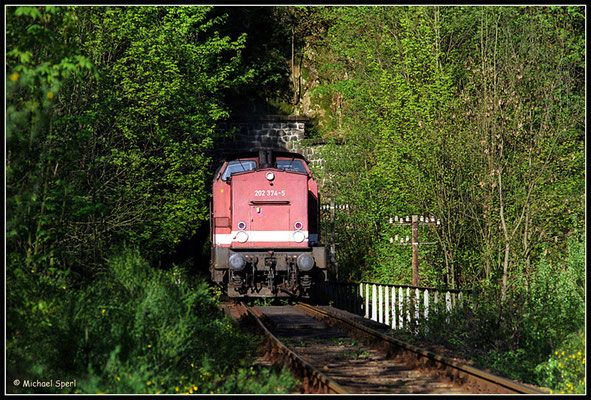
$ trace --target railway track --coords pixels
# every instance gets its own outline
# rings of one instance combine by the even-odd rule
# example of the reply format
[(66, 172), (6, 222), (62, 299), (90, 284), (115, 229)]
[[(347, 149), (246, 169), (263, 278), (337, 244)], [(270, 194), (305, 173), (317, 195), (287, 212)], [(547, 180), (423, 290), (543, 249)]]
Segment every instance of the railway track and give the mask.
[[(230, 306), (226, 306), (226, 311), (241, 322), (247, 319), (251, 320), (266, 338), (266, 355), (271, 361), (288, 365), (302, 380), (304, 393), (319, 393), (348, 394), (349, 392), (333, 380), (318, 370), (311, 364), (284, 344), (284, 340), (280, 339), (271, 330), (271, 326), (276, 327), (277, 325), (264, 314), (259, 307), (254, 307), (248, 306), (242, 303), (235, 303)], [(292, 328), (296, 327), (297, 321), (292, 321)], [(304, 328), (300, 323), (299, 328)]]
[(338, 394), (361, 393), (386, 394), (492, 394), (543, 394), (540, 390), (503, 378), (400, 341), (388, 336), (330, 308), (320, 308), (302, 303), (292, 306), (251, 306), (241, 303), (234, 303), (231, 312), (236, 319), (249, 319), (266, 338), (266, 352), (271, 361), (289, 365), (302, 380), (305, 393), (334, 393)]

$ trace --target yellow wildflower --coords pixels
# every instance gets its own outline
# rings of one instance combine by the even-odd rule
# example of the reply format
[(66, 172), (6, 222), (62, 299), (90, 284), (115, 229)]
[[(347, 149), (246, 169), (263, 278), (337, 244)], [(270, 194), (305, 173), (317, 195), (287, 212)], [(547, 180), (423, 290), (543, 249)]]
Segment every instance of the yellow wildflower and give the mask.
[(52, 99), (54, 95), (53, 94), (52, 92), (48, 92), (47, 94), (47, 98), (50, 99)]
[(10, 80), (14, 82), (18, 80), (20, 75), (18, 74), (20, 73), (16, 72), (10, 75)]
[(102, 309), (102, 313), (103, 315), (106, 311), (106, 309)]

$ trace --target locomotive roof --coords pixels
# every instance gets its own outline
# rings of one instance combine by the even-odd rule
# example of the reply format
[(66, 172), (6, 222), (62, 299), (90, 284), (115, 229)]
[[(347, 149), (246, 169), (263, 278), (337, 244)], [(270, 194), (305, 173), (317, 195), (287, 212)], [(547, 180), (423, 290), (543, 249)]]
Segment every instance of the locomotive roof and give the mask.
[[(258, 157), (259, 154), (258, 151), (250, 151), (246, 152), (242, 152), (234, 153), (227, 155), (224, 159), (224, 161), (229, 161), (238, 159), (243, 158)], [(308, 164), (311, 162), (302, 155), (298, 153), (282, 151), (273, 151), (273, 155), (276, 157), (291, 157), (296, 159), (300, 159), (304, 161)]]

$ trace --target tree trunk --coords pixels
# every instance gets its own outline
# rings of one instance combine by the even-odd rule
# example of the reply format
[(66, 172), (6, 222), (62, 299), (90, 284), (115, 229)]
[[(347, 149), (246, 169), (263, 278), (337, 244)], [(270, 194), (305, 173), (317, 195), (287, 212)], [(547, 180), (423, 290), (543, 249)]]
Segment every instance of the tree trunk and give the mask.
[(505, 248), (504, 252), (503, 269), (501, 291), (501, 301), (505, 302), (507, 294), (507, 288), (508, 274), (510, 258), (510, 242), (511, 238), (509, 234), (507, 225), (505, 220), (504, 207), (503, 195), (502, 188), (502, 172), (497, 170), (498, 182), (498, 191), (500, 207), (499, 211), (501, 222), (502, 229), (504, 237), (504, 244)]

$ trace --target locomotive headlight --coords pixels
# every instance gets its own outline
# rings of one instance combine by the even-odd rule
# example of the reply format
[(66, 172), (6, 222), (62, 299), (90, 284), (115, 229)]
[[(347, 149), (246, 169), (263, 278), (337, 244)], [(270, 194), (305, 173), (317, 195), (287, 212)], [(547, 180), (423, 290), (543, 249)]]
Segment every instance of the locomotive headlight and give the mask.
[(267, 180), (272, 181), (275, 177), (273, 172), (269, 171), (265, 174)]
[(232, 270), (236, 272), (243, 270), (246, 264), (246, 260), (244, 256), (243, 255), (238, 253), (233, 253), (229, 258), (229, 265)]
[(295, 231), (293, 235), (294, 240), (299, 243), (303, 242), (305, 238), (305, 234), (304, 233), (300, 231)]
[(237, 225), (239, 230), (243, 230), (247, 227), (246, 226), (245, 222), (239, 222)]
[(296, 222), (295, 221), (294, 228), (299, 231), (300, 230), (304, 227), (303, 226), (302, 222), (298, 222), (300, 221)]
[(241, 243), (243, 243), (247, 241), (248, 239), (248, 235), (247, 233), (243, 231), (239, 231), (236, 235), (236, 240)]
[(300, 270), (305, 272), (309, 271), (314, 267), (314, 263), (315, 263), (314, 259), (311, 255), (307, 254), (300, 254), (297, 259), (297, 264)]

